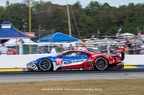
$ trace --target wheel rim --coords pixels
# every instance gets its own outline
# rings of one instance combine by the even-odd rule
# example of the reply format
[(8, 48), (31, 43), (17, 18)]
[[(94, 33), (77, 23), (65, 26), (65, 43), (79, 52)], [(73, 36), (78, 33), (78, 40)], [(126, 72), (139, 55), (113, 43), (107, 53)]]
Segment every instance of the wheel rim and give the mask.
[(45, 71), (48, 70), (46, 71), (50, 70), (52, 65), (50, 61), (46, 59), (44, 59), (39, 62), (39, 66), (41, 70)]
[(107, 60), (101, 59), (97, 60), (95, 63), (95, 67), (99, 70), (105, 70), (106, 69), (108, 65), (106, 61)]

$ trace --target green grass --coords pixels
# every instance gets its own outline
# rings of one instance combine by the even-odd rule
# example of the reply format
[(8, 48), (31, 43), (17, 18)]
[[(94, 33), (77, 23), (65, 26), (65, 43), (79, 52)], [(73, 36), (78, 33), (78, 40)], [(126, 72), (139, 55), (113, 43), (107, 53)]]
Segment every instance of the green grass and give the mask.
[(52, 81), (34, 82), (26, 82), (8, 83), (0, 83), (0, 95), (144, 95), (144, 79), (110, 79), (102, 80), (98, 79), (100, 80), (88, 80), (70, 81)]

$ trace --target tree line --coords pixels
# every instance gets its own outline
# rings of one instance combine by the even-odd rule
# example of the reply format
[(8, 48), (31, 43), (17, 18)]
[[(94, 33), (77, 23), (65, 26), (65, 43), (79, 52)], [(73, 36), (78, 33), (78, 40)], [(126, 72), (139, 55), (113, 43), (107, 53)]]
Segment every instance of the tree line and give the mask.
[[(136, 35), (140, 32), (144, 32), (144, 4), (138, 3), (139, 4), (130, 3), (127, 5), (122, 5), (118, 7), (111, 6), (107, 3), (102, 4), (96, 1), (91, 1), (84, 9), (81, 4), (78, 0), (77, 2), (72, 5), (69, 5), (70, 16), (72, 36), (79, 38), (89, 38), (93, 35), (97, 35), (98, 31), (100, 32), (99, 35), (102, 36), (106, 35), (110, 36), (115, 36), (119, 28), (123, 28), (122, 29), (121, 33), (128, 32), (132, 33)], [(43, 1), (39, 0), (41, 1), (36, 1), (31, 4), (31, 11), (32, 27), (32, 31), (35, 32), (37, 37), (40, 38), (47, 35), (51, 34), (55, 32), (60, 32), (68, 34), (69, 32), (68, 26), (67, 5), (63, 5), (53, 4), (51, 2), (47, 2)], [(14, 27), (22, 31), (29, 31), (29, 5), (25, 3), (12, 3), (12, 4), (8, 1), (6, 1), (6, 6), (0, 6), (0, 22), (6, 21), (10, 21)]]

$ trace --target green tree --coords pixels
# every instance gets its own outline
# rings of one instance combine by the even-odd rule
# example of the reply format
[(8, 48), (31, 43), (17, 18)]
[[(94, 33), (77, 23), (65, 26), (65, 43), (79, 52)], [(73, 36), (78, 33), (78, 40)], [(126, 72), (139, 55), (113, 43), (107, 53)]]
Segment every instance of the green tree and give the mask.
[(27, 23), (28, 19), (28, 7), (24, 4), (14, 3), (16, 4), (11, 4), (8, 6), (6, 6), (5, 13), (5, 18), (4, 16), (3, 21), (10, 21), (13, 25), (14, 26), (18, 29), (20, 30), (24, 30), (23, 29), (24, 22), (23, 21), (24, 19)]
[(0, 6), (0, 21), (2, 24), (4, 17), (5, 19), (5, 8), (2, 6)]
[(62, 32), (67, 34), (68, 32), (68, 24), (67, 17), (66, 13), (65, 13), (60, 9), (56, 9), (53, 14), (51, 19), (50, 24), (51, 29), (54, 29), (56, 31)]
[[(88, 37), (89, 36), (90, 37), (93, 33), (92, 32), (92, 28), (89, 26), (91, 26), (91, 22), (89, 22), (93, 20), (89, 19), (91, 18), (87, 16), (84, 9), (82, 7), (80, 3), (81, 2), (77, 2), (71, 6), (71, 10), (69, 11), (73, 12), (74, 16), (71, 15), (72, 25), (72, 30), (74, 35), (79, 38), (79, 36), (81, 37), (80, 38)], [(76, 27), (78, 27), (79, 31), (76, 31)], [(76, 23), (74, 23), (74, 20), (76, 20)], [(78, 33), (81, 35), (77, 35)], [(77, 26), (76, 24), (77, 22)]]

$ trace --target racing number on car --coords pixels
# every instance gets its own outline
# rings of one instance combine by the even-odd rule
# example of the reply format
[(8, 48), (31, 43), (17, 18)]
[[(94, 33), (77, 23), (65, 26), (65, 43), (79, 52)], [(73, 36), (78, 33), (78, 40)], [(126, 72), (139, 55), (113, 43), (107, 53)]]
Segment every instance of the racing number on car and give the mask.
[(56, 65), (58, 65), (62, 64), (62, 59), (56, 59)]

